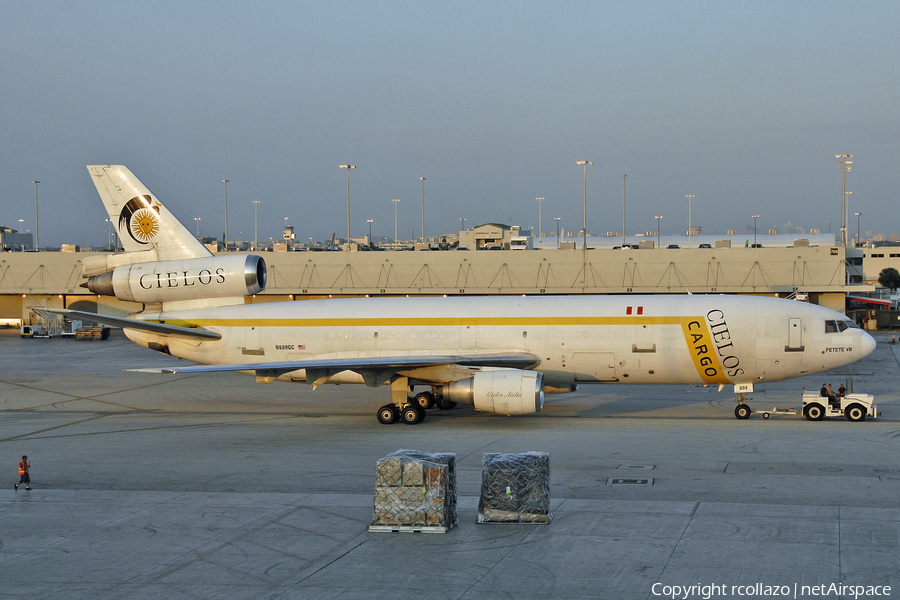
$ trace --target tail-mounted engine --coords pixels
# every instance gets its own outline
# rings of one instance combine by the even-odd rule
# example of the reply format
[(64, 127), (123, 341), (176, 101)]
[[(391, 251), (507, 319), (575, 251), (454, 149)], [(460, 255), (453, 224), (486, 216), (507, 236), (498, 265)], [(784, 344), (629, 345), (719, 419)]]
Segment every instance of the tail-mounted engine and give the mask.
[(468, 404), (473, 404), (476, 410), (509, 415), (516, 415), (536, 413), (542, 409), (544, 398), (542, 374), (534, 371), (512, 370), (491, 370), (476, 373), (474, 377), (452, 382), (443, 386), (442, 396), (453, 401)]
[(122, 300), (140, 303), (160, 303), (211, 298), (238, 297), (259, 293), (265, 288), (267, 272), (264, 258), (254, 255), (233, 255), (135, 264), (119, 266), (111, 271), (89, 278), (85, 286), (93, 293), (116, 297)]

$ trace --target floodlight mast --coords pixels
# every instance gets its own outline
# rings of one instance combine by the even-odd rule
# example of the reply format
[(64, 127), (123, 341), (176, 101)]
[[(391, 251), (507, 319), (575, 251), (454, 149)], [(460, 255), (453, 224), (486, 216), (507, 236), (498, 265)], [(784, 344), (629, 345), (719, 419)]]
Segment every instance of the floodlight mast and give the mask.
[(846, 160), (855, 156), (852, 154), (839, 154), (834, 157), (839, 159), (837, 168), (842, 171), (842, 200), (841, 209), (842, 213), (841, 226), (841, 245), (846, 246), (847, 215), (846, 206), (846, 174), (852, 170), (852, 161)]
[(586, 238), (587, 234), (586, 229), (586, 166), (595, 164), (591, 161), (581, 160), (575, 163), (583, 166), (583, 186), (584, 190), (583, 209), (583, 228), (582, 232), (583, 242), (583, 250), (586, 251)]
[(349, 250), (351, 241), (350, 216), (350, 170), (357, 167), (354, 165), (347, 164), (343, 164), (338, 167), (347, 170), (347, 248)]

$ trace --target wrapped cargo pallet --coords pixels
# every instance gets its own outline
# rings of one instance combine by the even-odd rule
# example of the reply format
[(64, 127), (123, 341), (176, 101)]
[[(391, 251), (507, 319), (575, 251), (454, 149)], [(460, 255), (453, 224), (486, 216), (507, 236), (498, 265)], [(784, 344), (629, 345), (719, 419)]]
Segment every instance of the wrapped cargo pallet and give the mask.
[(549, 491), (550, 477), (549, 454), (541, 452), (527, 452), (514, 454), (501, 454), (487, 453), (483, 455), (482, 485), (477, 518), (477, 523), (549, 523), (551, 519)]
[(377, 461), (374, 512), (374, 519), (369, 531), (445, 531), (457, 522), (456, 509), (456, 486), (455, 453), (432, 453), (414, 450), (399, 450)]

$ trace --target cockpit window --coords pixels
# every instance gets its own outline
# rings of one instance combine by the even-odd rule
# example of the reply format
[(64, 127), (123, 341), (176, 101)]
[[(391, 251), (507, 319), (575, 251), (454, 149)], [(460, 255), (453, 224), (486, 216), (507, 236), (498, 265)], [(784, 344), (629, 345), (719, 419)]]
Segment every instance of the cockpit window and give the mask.
[(849, 328), (858, 328), (854, 322), (847, 320), (831, 320), (829, 321), (825, 321), (825, 333), (838, 333), (846, 330)]
[(857, 324), (857, 323), (851, 320), (849, 320), (845, 322), (848, 326), (850, 328), (860, 329), (860, 328)]

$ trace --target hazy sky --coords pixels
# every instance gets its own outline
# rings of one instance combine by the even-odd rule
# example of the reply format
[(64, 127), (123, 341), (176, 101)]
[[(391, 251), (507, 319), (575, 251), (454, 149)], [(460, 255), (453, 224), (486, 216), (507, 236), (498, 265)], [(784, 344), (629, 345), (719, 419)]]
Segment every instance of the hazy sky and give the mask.
[(126, 164), (190, 228), (200, 216), (202, 234), (220, 236), (224, 226), (223, 178), (228, 184), (230, 239), (253, 239), (253, 200), (259, 200), (259, 238), (280, 237), (286, 216), (301, 240), (346, 234), (346, 163), (358, 165), (351, 175), (352, 235), (367, 234), (366, 219), (375, 219), (373, 234), (394, 236), (394, 198), (399, 198), (400, 238), (421, 234), (421, 180), (425, 176), (426, 235), (491, 221), (538, 228), (538, 197), (543, 197), (543, 231), (554, 230), (557, 215), (567, 230), (580, 230), (582, 218), (582, 159), (595, 161), (587, 171), (588, 229), (591, 233), (622, 230), (623, 174), (627, 174), (627, 233), (655, 230), (655, 215), (662, 215), (662, 233), (685, 233), (688, 220), (687, 194), (693, 194), (693, 223), (713, 233), (745, 229), (757, 212), (761, 230), (791, 222), (804, 228), (840, 227), (841, 180), (834, 154), (855, 153), (853, 169), (847, 176), (851, 212), (862, 211), (862, 232), (900, 232), (897, 192), (900, 139), (900, 2), (881, 2), (485, 2), (0, 2), (0, 224), (34, 230), (34, 179), (40, 180), (40, 244), (106, 244), (105, 216), (85, 164)]

